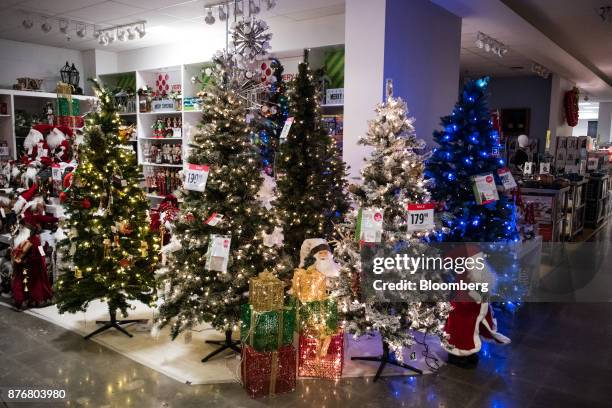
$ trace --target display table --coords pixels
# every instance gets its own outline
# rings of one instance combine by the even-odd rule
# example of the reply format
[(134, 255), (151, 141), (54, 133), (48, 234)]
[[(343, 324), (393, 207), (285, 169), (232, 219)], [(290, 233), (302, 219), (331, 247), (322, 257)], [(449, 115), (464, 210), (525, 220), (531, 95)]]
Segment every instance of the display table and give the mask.
[(544, 242), (558, 242), (564, 239), (565, 210), (567, 197), (570, 187), (564, 187), (559, 189), (545, 188), (520, 188), (525, 204), (533, 203), (535, 208), (535, 220), (538, 225), (538, 234), (541, 235)]

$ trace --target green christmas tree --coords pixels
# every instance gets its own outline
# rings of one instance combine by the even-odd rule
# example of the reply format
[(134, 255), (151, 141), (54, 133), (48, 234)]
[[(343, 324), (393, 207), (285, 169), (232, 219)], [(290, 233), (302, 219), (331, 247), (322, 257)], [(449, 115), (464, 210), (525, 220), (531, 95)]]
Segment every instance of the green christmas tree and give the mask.
[(112, 95), (94, 80), (94, 89), (99, 100), (98, 108), (87, 119), (85, 130), (85, 142), (79, 153), (80, 162), (73, 176), (73, 180), (65, 204), (68, 218), (64, 227), (68, 230), (67, 237), (58, 244), (62, 259), (67, 263), (61, 268), (62, 274), (56, 285), (55, 292), (59, 313), (85, 311), (90, 301), (99, 299), (107, 303), (111, 321), (94, 332), (90, 336), (112, 327), (127, 333), (119, 324), (132, 322), (116, 320), (117, 310), (126, 316), (132, 299), (149, 304), (155, 300), (155, 278), (154, 273), (159, 245), (158, 239), (149, 230), (148, 210), (149, 204), (139, 185), (141, 174), (134, 150), (119, 135), (120, 119), (114, 105)]
[(289, 88), (289, 116), (293, 118), (293, 123), (285, 140), (280, 140), (280, 147), (277, 157), (277, 180), (278, 198), (276, 202), (279, 220), (283, 226), (285, 249), (296, 264), (299, 259), (299, 250), (305, 238), (321, 238), (330, 239), (333, 234), (334, 223), (340, 222), (349, 207), (346, 190), (346, 167), (339, 155), (334, 141), (329, 135), (321, 119), (318, 91), (315, 78), (308, 63), (308, 51), (304, 51), (304, 62), (299, 64), (298, 73)]
[[(245, 303), (250, 279), (266, 269), (274, 273), (288, 270), (289, 266), (279, 260), (276, 248), (264, 245), (265, 234), (272, 229), (272, 213), (262, 207), (256, 196), (262, 183), (261, 164), (258, 150), (250, 141), (250, 129), (246, 122), (246, 103), (237, 90), (239, 83), (231, 57), (217, 54), (212, 72), (212, 79), (202, 93), (204, 108), (202, 120), (189, 145), (188, 164), (208, 167), (208, 178), (201, 192), (189, 188), (189, 173), (182, 194), (181, 210), (173, 232), (181, 248), (169, 254), (167, 271), (162, 279), (170, 283), (171, 287), (160, 309), (160, 327), (170, 324), (172, 338), (202, 322), (208, 322), (215, 328), (226, 333), (224, 347), (237, 350), (236, 342), (231, 341), (231, 332), (239, 326), (241, 304)], [(230, 250), (225, 259), (219, 255), (216, 245), (221, 238)]]

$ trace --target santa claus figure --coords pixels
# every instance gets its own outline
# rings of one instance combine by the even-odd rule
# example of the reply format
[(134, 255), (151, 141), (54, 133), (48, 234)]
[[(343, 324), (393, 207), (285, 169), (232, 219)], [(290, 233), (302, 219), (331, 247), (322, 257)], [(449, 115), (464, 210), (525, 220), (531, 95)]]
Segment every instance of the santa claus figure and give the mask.
[[(449, 354), (448, 363), (465, 368), (475, 367), (478, 362), (478, 354), (482, 345), (482, 339), (502, 345), (510, 343), (510, 339), (498, 332), (496, 320), (493, 315), (493, 311), (489, 303), (484, 301), (481, 293), (474, 291), (464, 291), (455, 293), (454, 299), (451, 303), (452, 309), (447, 319), (445, 331), (448, 335), (448, 345), (444, 347)], [(486, 262), (484, 269), (474, 268), (458, 276), (458, 279), (467, 282), (487, 284), (490, 292), (495, 284), (495, 276)], [(465, 245), (453, 251), (449, 256), (454, 257), (473, 258), (475, 262), (477, 258), (483, 259), (483, 251), (476, 245)]]
[(52, 299), (53, 293), (48, 275), (44, 249), (41, 242), (39, 235), (34, 232), (37, 227), (35, 225), (31, 225), (24, 219), (18, 233), (13, 242), (12, 256), (13, 262), (13, 275), (11, 286), (15, 308), (16, 307), (21, 310), (30, 307), (42, 307), (48, 305)]
[(15, 202), (12, 209), (17, 216), (21, 216), (28, 206), (30, 202), (34, 197), (36, 193), (38, 186), (37, 184), (33, 184), (29, 189), (21, 193)]
[(72, 152), (71, 145), (69, 140), (72, 136), (72, 128), (65, 126), (56, 126), (49, 134), (46, 139), (47, 144), (50, 150), (50, 157), (57, 163), (69, 163), (72, 159)]
[(49, 153), (49, 148), (45, 140), (45, 136), (54, 127), (47, 124), (37, 124), (32, 127), (24, 140), (23, 145), (26, 153), (22, 157), (22, 163), (29, 165), (38, 165), (43, 164), (48, 165), (50, 164)]
[(331, 249), (326, 240), (319, 238), (305, 239), (300, 250), (300, 268), (306, 269), (312, 266), (328, 278), (335, 278), (339, 276), (340, 268), (333, 258), (333, 255)]

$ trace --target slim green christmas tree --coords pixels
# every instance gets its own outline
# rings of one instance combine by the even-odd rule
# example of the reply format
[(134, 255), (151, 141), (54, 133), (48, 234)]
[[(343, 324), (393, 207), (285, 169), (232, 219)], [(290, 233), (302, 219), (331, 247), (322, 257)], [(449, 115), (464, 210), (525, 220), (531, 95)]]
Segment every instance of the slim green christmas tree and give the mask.
[(266, 269), (272, 272), (290, 270), (279, 259), (275, 248), (264, 245), (265, 232), (272, 232), (272, 213), (262, 207), (256, 196), (262, 183), (259, 150), (251, 143), (249, 127), (246, 122), (246, 108), (244, 100), (237, 91), (236, 72), (231, 58), (225, 55), (216, 55), (210, 84), (203, 91), (204, 110), (202, 120), (189, 146), (188, 167), (200, 166), (195, 171), (188, 168), (182, 194), (183, 202), (173, 233), (181, 248), (169, 254), (167, 271), (162, 279), (170, 283), (170, 292), (164, 295), (164, 302), (160, 308), (160, 327), (170, 324), (172, 338), (199, 323), (206, 322), (226, 334), (226, 339), (219, 343), (222, 347), (206, 357), (204, 361), (226, 348), (239, 351), (236, 341), (232, 341), (231, 334), (240, 324), (240, 305), (247, 302), (249, 279)]
[(279, 196), (276, 203), (279, 218), (283, 226), (285, 249), (296, 264), (299, 259), (299, 250), (305, 238), (324, 238), (329, 240), (332, 236), (334, 223), (340, 222), (349, 207), (346, 190), (346, 167), (339, 155), (334, 141), (329, 135), (321, 119), (318, 90), (308, 62), (308, 51), (305, 49), (303, 62), (299, 64), (298, 73), (289, 88), (289, 116), (293, 118), (293, 123), (285, 140), (280, 140), (280, 147), (277, 157), (277, 187)]
[(112, 95), (94, 80), (94, 89), (99, 100), (98, 109), (88, 117), (85, 129), (85, 142), (79, 153), (80, 162), (75, 172), (65, 205), (69, 217), (65, 226), (68, 236), (58, 244), (62, 259), (68, 262), (61, 268), (62, 274), (54, 288), (59, 313), (85, 311), (90, 301), (100, 299), (108, 304), (110, 321), (86, 337), (86, 339), (109, 328), (115, 328), (130, 336), (120, 325), (134, 320), (116, 320), (116, 314), (118, 310), (126, 317), (131, 299), (150, 304), (155, 300), (155, 280), (154, 273), (159, 245), (158, 239), (149, 230), (148, 210), (149, 204), (139, 185), (140, 171), (134, 150), (119, 135), (120, 119), (114, 105)]

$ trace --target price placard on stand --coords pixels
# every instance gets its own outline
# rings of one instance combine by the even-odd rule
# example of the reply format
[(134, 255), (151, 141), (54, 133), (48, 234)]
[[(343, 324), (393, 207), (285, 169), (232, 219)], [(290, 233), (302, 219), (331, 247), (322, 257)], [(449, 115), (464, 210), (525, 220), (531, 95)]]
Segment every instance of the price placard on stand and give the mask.
[(209, 166), (207, 165), (187, 164), (187, 170), (185, 175), (184, 188), (191, 191), (204, 192), (209, 172)]
[(517, 184), (512, 174), (508, 168), (502, 168), (497, 170), (498, 176), (499, 176), (501, 181), (504, 188), (504, 190), (508, 191), (513, 189), (517, 187)]
[(435, 206), (434, 203), (428, 203), (424, 204), (408, 204), (407, 208), (408, 212), (408, 221), (407, 219), (408, 232), (429, 230), (434, 228), (434, 210)]

